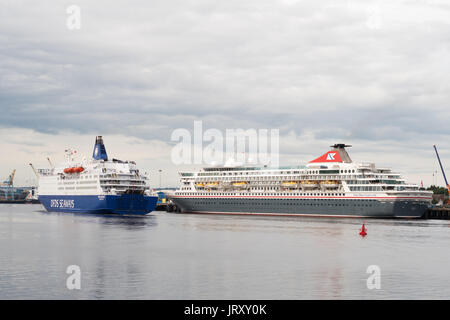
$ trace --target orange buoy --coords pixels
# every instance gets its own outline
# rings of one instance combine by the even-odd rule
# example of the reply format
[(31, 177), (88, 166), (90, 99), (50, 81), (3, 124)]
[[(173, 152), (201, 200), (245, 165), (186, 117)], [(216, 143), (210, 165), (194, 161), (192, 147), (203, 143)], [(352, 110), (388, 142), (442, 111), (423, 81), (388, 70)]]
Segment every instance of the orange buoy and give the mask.
[(361, 230), (359, 234), (363, 237), (365, 237), (367, 234), (367, 229), (365, 228), (365, 224), (363, 223)]

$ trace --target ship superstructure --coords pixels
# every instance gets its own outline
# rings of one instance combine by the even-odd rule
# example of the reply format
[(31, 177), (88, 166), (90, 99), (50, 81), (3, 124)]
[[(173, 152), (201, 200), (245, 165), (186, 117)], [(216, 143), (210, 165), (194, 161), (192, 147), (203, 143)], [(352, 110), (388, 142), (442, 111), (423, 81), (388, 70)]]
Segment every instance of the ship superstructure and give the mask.
[(76, 160), (76, 151), (70, 149), (66, 150), (66, 162), (58, 166), (47, 169), (37, 169), (39, 183), (38, 192), (40, 201), (48, 211), (134, 214), (145, 214), (154, 210), (158, 197), (151, 192), (146, 175), (140, 173), (134, 161), (123, 161), (116, 159), (108, 159), (102, 136), (97, 136), (95, 144), (92, 159)]
[(343, 217), (399, 217), (412, 218), (421, 217), (431, 202), (432, 192), (421, 190), (418, 185), (406, 183), (402, 176), (388, 168), (376, 167), (374, 163), (354, 163), (347, 152), (345, 144), (335, 144), (330, 151), (302, 166), (272, 168), (244, 166), (220, 167), (208, 167), (196, 172), (180, 172), (181, 187), (171, 196), (172, 200), (183, 212), (235, 214), (288, 215), (309, 215)]

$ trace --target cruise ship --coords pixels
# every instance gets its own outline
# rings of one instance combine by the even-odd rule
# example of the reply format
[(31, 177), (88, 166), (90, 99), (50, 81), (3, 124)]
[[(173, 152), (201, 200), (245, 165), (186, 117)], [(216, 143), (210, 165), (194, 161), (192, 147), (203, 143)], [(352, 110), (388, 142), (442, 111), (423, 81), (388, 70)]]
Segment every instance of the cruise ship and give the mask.
[(388, 218), (421, 218), (431, 203), (433, 192), (422, 190), (418, 185), (406, 183), (402, 176), (388, 168), (377, 167), (374, 163), (354, 163), (347, 152), (345, 144), (335, 144), (330, 151), (302, 166), (271, 168), (266, 167), (236, 166), (207, 167), (197, 172), (180, 172), (181, 185), (170, 198), (182, 213), (200, 213), (254, 215), (295, 216), (357, 217)]
[(140, 173), (134, 161), (123, 161), (116, 159), (108, 159), (102, 136), (96, 136), (92, 159), (79, 161), (75, 160), (76, 150), (66, 150), (66, 162), (57, 167), (35, 170), (39, 182), (38, 191), (38, 198), (47, 211), (58, 212), (91, 213), (140, 214), (147, 214), (155, 209), (158, 197), (152, 193), (148, 185), (147, 177)]

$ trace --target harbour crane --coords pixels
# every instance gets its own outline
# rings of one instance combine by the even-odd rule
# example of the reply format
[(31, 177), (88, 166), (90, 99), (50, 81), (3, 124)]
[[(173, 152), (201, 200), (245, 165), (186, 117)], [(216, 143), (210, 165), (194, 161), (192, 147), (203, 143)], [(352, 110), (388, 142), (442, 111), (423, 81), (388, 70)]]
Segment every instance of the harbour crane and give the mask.
[(47, 157), (47, 159), (49, 163), (51, 168), (54, 169), (54, 166), (49, 157)]
[(35, 175), (37, 179), (38, 181), (39, 179), (39, 175), (35, 168), (34, 167), (32, 163), (29, 163), (29, 164)]
[(16, 170), (14, 169), (10, 175), (9, 175), (8, 179), (3, 182), (2, 185), (10, 187), (14, 186), (13, 185), (14, 178)]
[(14, 169), (11, 174), (9, 178), (9, 186), (13, 186), (14, 179), (16, 171), (16, 169)]
[[(436, 145), (433, 145), (433, 146), (435, 150), (440, 167), (443, 175), (447, 190), (448, 190), (449, 196), (450, 196), (450, 186), (447, 180), (444, 169), (443, 168), (439, 155), (437, 150)], [(449, 200), (447, 204), (450, 204), (450, 197), (449, 199)]]

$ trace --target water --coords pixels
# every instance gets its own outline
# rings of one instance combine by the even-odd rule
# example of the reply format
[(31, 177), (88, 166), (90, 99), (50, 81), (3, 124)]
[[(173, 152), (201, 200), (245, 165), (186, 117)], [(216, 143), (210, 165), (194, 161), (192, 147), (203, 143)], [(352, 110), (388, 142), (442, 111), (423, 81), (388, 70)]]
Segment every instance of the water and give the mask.
[[(41, 205), (11, 205), (1, 204), (0, 209), (0, 299), (425, 299), (448, 299), (450, 295), (450, 257), (448, 247), (450, 243), (450, 221), (428, 220), (409, 221), (389, 220), (365, 220), (369, 235), (362, 239), (358, 234), (362, 220), (348, 219), (225, 216), (207, 215), (185, 215), (161, 212), (155, 212), (148, 216), (134, 217), (47, 213)], [(66, 285), (68, 265), (78, 265), (81, 269), (81, 290), (68, 290)], [(381, 272), (381, 289), (368, 290), (366, 281), (370, 274), (366, 273), (368, 265), (379, 265)]]

